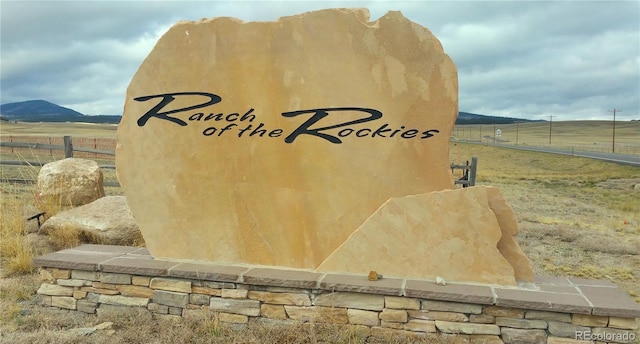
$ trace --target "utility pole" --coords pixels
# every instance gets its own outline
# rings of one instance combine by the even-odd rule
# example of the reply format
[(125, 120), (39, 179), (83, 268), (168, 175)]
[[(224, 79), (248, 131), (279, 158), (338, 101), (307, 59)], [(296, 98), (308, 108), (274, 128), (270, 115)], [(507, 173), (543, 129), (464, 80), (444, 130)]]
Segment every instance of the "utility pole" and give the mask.
[(493, 129), (493, 142), (495, 145), (496, 141), (496, 124), (494, 124)]
[(615, 153), (615, 132), (616, 124), (615, 120), (616, 112), (622, 112), (622, 110), (618, 110), (614, 108), (613, 110), (609, 110), (609, 112), (613, 112), (613, 125), (612, 144), (612, 152)]
[(550, 115), (549, 116), (550, 119), (549, 124), (549, 145), (551, 144), (551, 140), (552, 126), (552, 118), (556, 116)]

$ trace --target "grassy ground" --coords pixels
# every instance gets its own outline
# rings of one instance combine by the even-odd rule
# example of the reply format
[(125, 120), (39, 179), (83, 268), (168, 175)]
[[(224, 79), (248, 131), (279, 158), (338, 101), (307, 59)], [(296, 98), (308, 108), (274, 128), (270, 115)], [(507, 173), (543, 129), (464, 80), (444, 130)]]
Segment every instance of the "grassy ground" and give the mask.
[(633, 187), (640, 183), (640, 168), (620, 165), (583, 158), (458, 143), (453, 145), (451, 151), (452, 160), (460, 162), (460, 157), (479, 156), (478, 184), (495, 186), (501, 189), (518, 218), (521, 232), (518, 238), (519, 243), (533, 264), (535, 273), (539, 275), (571, 276), (612, 280), (640, 303), (640, 190)]
[(74, 137), (105, 138), (115, 138), (117, 127), (115, 124), (99, 124), (77, 123), (36, 123), (20, 122), (16, 123), (3, 121), (0, 125), (0, 134), (4, 136), (61, 136), (68, 135)]
[[(455, 127), (452, 137), (460, 139), (488, 142), (498, 142), (510, 144), (537, 146), (549, 146), (565, 148), (573, 148), (577, 150), (604, 152), (612, 152), (614, 138), (613, 121), (555, 121), (553, 122), (533, 122), (499, 125), (459, 125)], [(615, 128), (615, 152), (625, 154), (640, 154), (640, 121), (617, 121)], [(494, 135), (497, 130), (502, 131), (500, 136)]]
[[(456, 143), (451, 145), (451, 162), (460, 163), (476, 155), (479, 159), (478, 184), (495, 186), (501, 189), (518, 218), (521, 232), (517, 240), (530, 259), (537, 275), (571, 276), (612, 280), (640, 303), (640, 190), (633, 187), (640, 184), (640, 168), (619, 165), (588, 159), (478, 145)], [(52, 246), (35, 242), (24, 222), (24, 207), (33, 201), (33, 185), (1, 183), (0, 250), (2, 261), (0, 284), (0, 341), (20, 343), (100, 343), (104, 342), (151, 343), (178, 342), (205, 343), (266, 342), (293, 343), (405, 343), (413, 342), (436, 343), (451, 342), (446, 337), (408, 338), (402, 335), (382, 334), (373, 335), (357, 327), (343, 327), (324, 324), (309, 324), (277, 329), (257, 323), (238, 328), (217, 323), (214, 318), (203, 321), (168, 322), (148, 319), (137, 314), (91, 316), (73, 312), (43, 308), (35, 305), (34, 296), (41, 281), (31, 262), (32, 257), (50, 250)], [(0, 165), (0, 173), (3, 178), (18, 176), (35, 179), (39, 168)], [(103, 170), (106, 182), (115, 181), (114, 170)], [(108, 187), (105, 193), (113, 195), (121, 194), (120, 188)], [(43, 157), (22, 155), (21, 159), (47, 159)], [(82, 335), (87, 331), (96, 331), (88, 336)], [(105, 329), (93, 329), (102, 323)], [(606, 138), (590, 137), (602, 141)]]

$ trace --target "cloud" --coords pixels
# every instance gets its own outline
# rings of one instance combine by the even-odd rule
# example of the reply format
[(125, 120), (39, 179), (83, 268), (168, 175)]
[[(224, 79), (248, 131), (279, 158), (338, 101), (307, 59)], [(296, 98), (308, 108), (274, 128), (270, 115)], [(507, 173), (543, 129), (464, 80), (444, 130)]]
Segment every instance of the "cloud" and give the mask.
[(88, 114), (121, 114), (126, 88), (132, 76), (162, 34), (177, 21), (226, 16), (239, 18), (244, 21), (269, 21), (307, 11), (331, 7), (364, 7), (370, 10), (372, 20), (376, 20), (390, 10), (400, 10), (408, 18), (430, 29), (459, 68), (459, 110), (484, 114), (539, 119), (554, 115), (554, 120), (585, 119), (610, 119), (612, 107), (623, 109), (618, 119), (640, 119), (640, 3), (631, 1), (585, 2), (581, 1), (241, 1), (91, 1), (79, 2), (41, 1), (1, 1), (0, 6), (1, 103), (43, 98)]

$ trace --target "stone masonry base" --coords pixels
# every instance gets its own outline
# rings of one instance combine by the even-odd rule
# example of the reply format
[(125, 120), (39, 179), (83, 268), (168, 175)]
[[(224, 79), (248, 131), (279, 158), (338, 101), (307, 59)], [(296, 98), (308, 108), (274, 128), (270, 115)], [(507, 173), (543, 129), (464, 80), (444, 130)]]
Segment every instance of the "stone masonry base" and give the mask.
[(370, 282), (366, 275), (326, 274), (302, 270), (153, 259), (145, 248), (98, 245), (84, 245), (38, 257), (35, 261), (46, 280), (38, 291), (38, 300), (41, 305), (92, 313), (119, 310), (135, 307), (160, 317), (173, 318), (212, 315), (222, 322), (241, 323), (258, 320), (276, 324), (286, 324), (306, 322), (325, 322), (365, 326), (373, 331), (395, 331), (415, 335), (434, 333), (455, 335), (463, 343), (640, 343), (639, 327), (640, 307), (626, 294), (609, 281), (553, 277), (538, 277), (534, 289), (450, 283), (442, 287), (429, 280), (390, 278)]

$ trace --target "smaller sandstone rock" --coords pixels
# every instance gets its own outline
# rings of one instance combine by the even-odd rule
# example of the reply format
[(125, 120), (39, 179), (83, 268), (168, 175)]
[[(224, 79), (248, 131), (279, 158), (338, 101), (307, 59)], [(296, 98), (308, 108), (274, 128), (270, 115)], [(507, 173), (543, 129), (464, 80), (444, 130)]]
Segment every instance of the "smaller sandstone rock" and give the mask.
[(536, 344), (547, 344), (547, 336), (544, 330), (526, 330), (522, 329), (502, 328), (502, 338), (505, 344), (529, 343)]
[(41, 169), (37, 178), (36, 193), (36, 204), (40, 210), (45, 211), (50, 205), (67, 206), (78, 206), (88, 204), (105, 195), (103, 185), (103, 175), (99, 167), (95, 161), (75, 158), (68, 158), (61, 160), (52, 162), (44, 165)]
[(469, 188), (434, 192), (389, 199), (343, 242), (316, 270), (322, 272), (362, 273), (373, 265), (390, 276), (437, 279), (439, 286), (449, 281), (510, 285), (516, 286), (518, 282), (533, 282), (531, 263), (521, 250), (514, 237), (518, 232), (518, 224), (512, 209), (507, 203), (499, 189), (485, 186), (478, 186)]
[(130, 211), (125, 196), (108, 196), (99, 199), (89, 204), (83, 206), (58, 213), (47, 220), (41, 227), (41, 233), (49, 233), (67, 227), (75, 228), (87, 234), (86, 236), (89, 241), (97, 243), (115, 245), (132, 245), (140, 242), (142, 237), (138, 226)]

